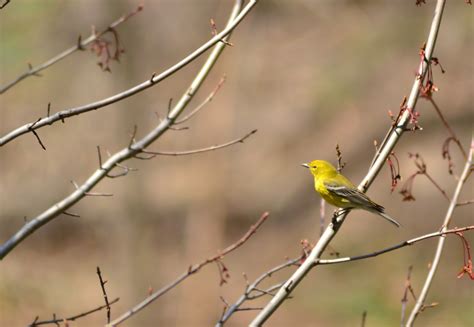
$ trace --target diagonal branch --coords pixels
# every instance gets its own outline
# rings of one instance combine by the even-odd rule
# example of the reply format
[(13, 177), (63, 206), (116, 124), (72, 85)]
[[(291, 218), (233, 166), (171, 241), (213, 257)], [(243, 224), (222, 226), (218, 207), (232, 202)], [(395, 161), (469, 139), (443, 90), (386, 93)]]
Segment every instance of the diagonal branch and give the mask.
[(439, 107), (432, 97), (428, 97), (427, 99), (429, 100), (435, 109), (439, 117), (448, 131), (451, 137), (457, 145), (463, 155), (465, 160), (467, 160), (467, 154), (461, 143), (459, 139), (452, 128), (451, 127), (442, 113)]
[[(170, 112), (168, 117), (160, 122), (156, 127), (141, 139), (134, 143), (117, 152), (106, 161), (101, 163), (101, 167), (94, 172), (83, 184), (67, 197), (56, 203), (48, 209), (27, 223), (10, 238), (0, 246), (0, 260), (2, 259), (26, 238), (42, 226), (54, 219), (85, 197), (87, 192), (91, 191), (101, 180), (107, 177), (118, 177), (118, 175), (111, 175), (110, 172), (119, 164), (134, 157), (145, 149), (160, 137), (172, 126), (174, 122), (180, 115), (194, 96), (207, 76), (214, 64), (225, 47), (224, 43), (219, 42), (215, 47), (202, 67), (186, 91)], [(242, 2), (241, 0), (236, 0), (229, 19), (227, 30), (229, 26), (234, 26), (237, 19), (242, 19), (245, 15), (252, 7), (251, 2), (239, 13)]]
[[(444, 246), (445, 238), (441, 237), (438, 241), (437, 247), (431, 266), (420, 294), (413, 309), (412, 310), (406, 324), (407, 327), (412, 326), (415, 320), (424, 307), (424, 303), (437, 270), (440, 261)], [(441, 232), (446, 232), (448, 229), (455, 208), (456, 208), (459, 196), (473, 166), (474, 136), (471, 141), (471, 145), (464, 169), (457, 185), (449, 206), (442, 226)]]
[(28, 77), (33, 76), (38, 76), (39, 72), (49, 67), (58, 62), (77, 51), (82, 50), (90, 44), (97, 40), (106, 33), (112, 30), (116, 27), (125, 22), (129, 19), (134, 16), (138, 13), (143, 10), (143, 5), (139, 5), (135, 10), (127, 14), (120, 17), (120, 18), (113, 22), (106, 28), (100, 32), (91, 33), (89, 37), (82, 41), (80, 36), (76, 45), (69, 48), (54, 57), (39, 65), (35, 67), (30, 66), (28, 70), (4, 86), (0, 88), (0, 94), (4, 93), (9, 89)]
[(474, 203), (474, 200), (469, 200), (461, 202), (460, 202), (456, 204), (456, 206), (460, 206), (469, 205)]
[[(273, 286), (266, 290), (261, 290), (257, 287), (263, 280), (269, 277), (274, 273), (288, 267), (296, 265), (304, 260), (305, 260), (304, 255), (299, 257), (289, 260), (282, 264), (271, 269), (263, 274), (251, 284), (247, 283), (245, 291), (234, 304), (227, 306), (224, 313), (216, 325), (216, 327), (221, 327), (235, 312), (239, 311), (240, 306), (245, 302), (249, 300), (253, 300), (264, 295), (268, 295), (273, 296), (272, 291), (276, 289), (276, 286), (284, 284), (278, 284)], [(423, 241), (431, 238), (440, 237), (450, 234), (456, 234), (465, 231), (474, 230), (474, 225), (451, 229), (444, 231), (440, 231), (427, 234), (405, 241), (393, 246), (367, 254), (355, 256), (333, 259), (317, 259), (312, 265), (322, 265), (337, 264), (360, 260), (371, 258)], [(252, 292), (256, 292), (257, 294), (253, 296)]]
[(243, 143), (245, 139), (246, 139), (258, 131), (255, 129), (248, 133), (244, 136), (234, 140), (225, 143), (204, 148), (186, 151), (174, 152), (159, 151), (155, 151), (143, 150), (142, 153), (153, 155), (146, 158), (149, 159), (158, 155), (173, 156), (178, 156), (195, 154), (199, 153), (208, 152), (224, 148), (239, 143)]
[(216, 94), (222, 86), (225, 81), (226, 77), (224, 75), (219, 82), (215, 88), (204, 101), (200, 104), (188, 114), (184, 117), (179, 120), (175, 120), (175, 125), (183, 123), (188, 120), (200, 111), (207, 103), (211, 102)]
[[(436, 5), (435, 12), (426, 44), (425, 53), (426, 60), (421, 60), (417, 75), (413, 84), (411, 92), (406, 105), (409, 110), (404, 110), (395, 125), (391, 127), (385, 139), (381, 145), (366, 176), (359, 185), (360, 191), (366, 191), (374, 180), (384, 165), (386, 160), (405, 131), (413, 113), (426, 75), (430, 64), (445, 4), (445, 0), (438, 0)], [(252, 326), (259, 326), (264, 323), (292, 292), (306, 275), (313, 268), (313, 262), (319, 258), (339, 229), (348, 213), (346, 210), (345, 212), (335, 216), (333, 220), (328, 226), (307, 259), (287, 281), (278, 292), (250, 324)]]
[(101, 288), (105, 303), (106, 309), (107, 315), (106, 313), (107, 319), (107, 323), (109, 323), (110, 322), (111, 312), (110, 302), (109, 302), (107, 293), (105, 287), (106, 282), (107, 284), (107, 280), (104, 281), (102, 277), (101, 271), (98, 265), (97, 267), (97, 272)]
[(4, 0), (4, 2), (0, 5), (0, 9), (3, 9), (8, 3), (9, 5), (10, 0)]
[(224, 249), (214, 256), (206, 259), (197, 264), (190, 266), (187, 271), (166, 286), (158, 290), (146, 298), (141, 302), (108, 324), (109, 327), (118, 325), (129, 319), (132, 316), (143, 309), (150, 304), (186, 279), (197, 272), (203, 267), (214, 262), (218, 262), (226, 255), (235, 250), (245, 243), (252, 235), (256, 233), (258, 229), (266, 220), (269, 216), (269, 212), (264, 212), (257, 222), (249, 228), (249, 230), (237, 241)]
[[(38, 321), (39, 317), (38, 315), (33, 322), (28, 326), (31, 327), (50, 324), (54, 324), (59, 325), (57, 324), (62, 323), (70, 321), (74, 321), (91, 314), (102, 310), (107, 307), (107, 305), (104, 305), (97, 307), (88, 311), (72, 316), (64, 318), (55, 318), (51, 320)], [(116, 298), (111, 301), (107, 304), (110, 306), (114, 304), (119, 301), (119, 298)]]
[[(152, 86), (157, 84), (178, 71), (193, 61), (216, 44), (223, 47), (226, 45), (219, 40), (225, 39), (238, 25), (258, 2), (258, 0), (250, 0), (248, 4), (242, 9), (236, 17), (228, 23), (224, 30), (219, 33), (200, 47), (176, 64), (159, 74), (153, 74), (151, 78), (129, 89), (122, 92), (101, 100), (81, 106), (60, 111), (48, 117), (42, 118), (33, 126), (35, 130), (54, 123), (58, 121), (65, 121), (63, 119), (101, 108), (122, 100), (147, 89)], [(28, 123), (10, 132), (6, 135), (0, 138), (0, 146), (3, 146), (16, 138), (30, 131), (31, 123)], [(191, 87), (187, 91), (193, 94), (195, 90)]]
[(415, 301), (416, 301), (416, 296), (413, 289), (411, 282), (411, 275), (413, 268), (411, 264), (408, 269), (407, 277), (405, 281), (404, 294), (401, 300), (401, 317), (400, 322), (401, 320), (401, 326), (403, 326), (405, 319), (405, 317), (406, 309), (408, 301), (408, 296), (410, 293)]
[[(275, 273), (284, 269), (298, 264), (302, 260), (302, 256), (298, 257), (299, 258), (290, 259), (283, 263), (269, 270), (261, 275), (250, 285), (247, 281), (247, 286), (243, 295), (241, 295), (237, 301), (233, 304), (227, 307), (222, 316), (215, 326), (218, 327), (222, 327), (225, 322), (236, 312), (240, 310), (241, 305), (248, 300), (252, 300), (258, 298), (275, 290), (276, 289), (281, 287), (281, 283), (275, 285), (263, 291), (258, 289), (259, 284), (265, 280), (270, 277)], [(257, 296), (251, 293), (257, 290)]]
[(375, 257), (404, 247), (409, 246), (424, 240), (436, 237), (442, 237), (439, 239), (444, 239), (444, 236), (450, 234), (455, 234), (460, 232), (472, 230), (474, 229), (474, 225), (463, 227), (461, 228), (447, 229), (443, 231), (434, 232), (405, 241), (390, 247), (367, 254), (355, 256), (341, 258), (331, 259), (317, 259), (314, 264), (317, 265), (337, 264), (340, 263), (360, 260)]

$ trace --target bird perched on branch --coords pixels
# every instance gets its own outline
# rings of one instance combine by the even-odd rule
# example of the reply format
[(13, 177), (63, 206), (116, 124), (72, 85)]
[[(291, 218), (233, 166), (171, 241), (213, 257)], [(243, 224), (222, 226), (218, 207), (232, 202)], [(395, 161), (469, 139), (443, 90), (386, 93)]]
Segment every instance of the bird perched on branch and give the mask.
[(374, 202), (365, 194), (359, 190), (358, 190), (356, 186), (344, 176), (337, 171), (335, 167), (328, 162), (323, 160), (315, 160), (307, 164), (301, 164), (305, 167), (308, 168), (314, 177), (315, 190), (320, 194), (325, 201), (337, 207), (345, 209), (362, 209), (379, 215), (398, 227), (401, 225), (394, 219), (385, 213), (384, 207)]

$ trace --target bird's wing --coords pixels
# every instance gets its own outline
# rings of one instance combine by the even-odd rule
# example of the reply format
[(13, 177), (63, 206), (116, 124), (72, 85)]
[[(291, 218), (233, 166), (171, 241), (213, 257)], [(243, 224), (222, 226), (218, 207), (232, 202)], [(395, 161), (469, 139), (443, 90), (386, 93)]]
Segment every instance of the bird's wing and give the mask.
[(364, 207), (376, 209), (378, 211), (383, 211), (383, 207), (373, 202), (367, 195), (356, 188), (352, 188), (347, 186), (342, 186), (339, 184), (329, 182), (325, 182), (325, 185), (328, 191), (337, 196), (347, 199), (350, 203)]

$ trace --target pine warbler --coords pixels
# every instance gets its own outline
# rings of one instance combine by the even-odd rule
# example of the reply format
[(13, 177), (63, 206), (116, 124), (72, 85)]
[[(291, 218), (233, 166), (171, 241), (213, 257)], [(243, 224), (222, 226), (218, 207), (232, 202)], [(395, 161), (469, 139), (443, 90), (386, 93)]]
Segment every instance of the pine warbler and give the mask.
[(353, 183), (337, 171), (335, 167), (328, 162), (323, 160), (315, 160), (307, 164), (302, 164), (302, 166), (310, 169), (310, 171), (314, 177), (315, 190), (320, 194), (325, 201), (337, 207), (345, 209), (362, 209), (379, 215), (398, 227), (401, 225), (394, 219), (385, 213), (384, 207), (374, 202), (365, 194), (356, 188)]

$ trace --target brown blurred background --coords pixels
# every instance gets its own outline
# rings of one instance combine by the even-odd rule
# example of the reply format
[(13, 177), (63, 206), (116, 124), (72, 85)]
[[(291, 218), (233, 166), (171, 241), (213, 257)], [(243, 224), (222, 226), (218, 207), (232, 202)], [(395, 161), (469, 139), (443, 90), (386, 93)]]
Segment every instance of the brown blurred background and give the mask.
[[(140, 170), (122, 178), (100, 182), (95, 191), (115, 193), (111, 198), (86, 198), (69, 210), (82, 218), (61, 216), (32, 235), (0, 263), (0, 326), (25, 326), (36, 317), (67, 316), (95, 307), (103, 302), (95, 270), (99, 264), (107, 281), (108, 296), (122, 298), (112, 309), (113, 318), (143, 299), (150, 288), (159, 289), (187, 269), (189, 265), (212, 255), (240, 237), (265, 210), (272, 214), (260, 231), (241, 248), (224, 259), (232, 278), (220, 288), (217, 268), (210, 265), (127, 322), (125, 326), (211, 326), (218, 320), (223, 308), (220, 296), (233, 303), (245, 288), (244, 271), (250, 280), (301, 251), (300, 239), (308, 239), (314, 243), (319, 234), (319, 199), (313, 191), (312, 178), (299, 164), (317, 158), (335, 161), (335, 144), (339, 142), (347, 165), (343, 172), (356, 183), (365, 175), (374, 153), (373, 140), (381, 141), (391, 123), (387, 111), (397, 112), (400, 101), (410, 91), (419, 59), (418, 52), (427, 35), (435, 1), (417, 8), (414, 1), (303, 1), (262, 0), (232, 35), (234, 46), (226, 49), (193, 104), (197, 105), (215, 86), (224, 73), (228, 79), (214, 100), (180, 132), (168, 131), (151, 149), (184, 150), (225, 142), (258, 127), (259, 132), (245, 142), (223, 150), (186, 157), (161, 157), (152, 161), (131, 160), (128, 165)], [(169, 97), (178, 99), (204, 60), (204, 56), (159, 85), (116, 104), (37, 130), (48, 151), (43, 151), (32, 134), (22, 136), (0, 149), (0, 242), (4, 242), (24, 223), (73, 191), (70, 180), (81, 183), (98, 167), (96, 145), (115, 153), (127, 144), (134, 124), (138, 124), (138, 137), (145, 135), (157, 122), (155, 112), (165, 115)], [(91, 51), (78, 52), (43, 72), (41, 78), (30, 77), (0, 97), (0, 135), (44, 115), (49, 101), (53, 112), (99, 100), (132, 87), (177, 62), (211, 37), (209, 20), (212, 16), (221, 30), (225, 23), (233, 1), (147, 0), (144, 11), (117, 29), (126, 52), (119, 63), (111, 63), (112, 73), (101, 72)], [(435, 249), (435, 239), (376, 258), (347, 264), (319, 267), (313, 271), (268, 323), (272, 326), (359, 326), (363, 310), (368, 310), (367, 326), (399, 325), (401, 301), (408, 266), (413, 265), (413, 288), (419, 292)], [(54, 1), (14, 0), (0, 12), (0, 85), (4, 85), (27, 68), (27, 62), (37, 65), (75, 43), (78, 34), (89, 35), (91, 24), (100, 30), (122, 14), (134, 10), (139, 1)], [(375, 216), (354, 211), (331, 244), (344, 256), (370, 252), (439, 229), (449, 203), (422, 175), (414, 183), (415, 202), (403, 202), (399, 189), (391, 194), (389, 167), (383, 170), (368, 193), (404, 225), (398, 230)], [(435, 51), (447, 73), (443, 75), (435, 66), (436, 100), (466, 148), (472, 135), (474, 45), (472, 8), (460, 0), (448, 2)], [(460, 241), (454, 235), (448, 239), (439, 270), (427, 301), (441, 303), (435, 308), (424, 311), (417, 322), (418, 326), (474, 326), (472, 280), (455, 278), (464, 260)], [(404, 134), (396, 149), (404, 180), (416, 170), (407, 152), (419, 152), (428, 164), (429, 173), (452, 195), (455, 184), (441, 155), (441, 145), (448, 135), (429, 102), (419, 100), (421, 132)], [(473, 224), (472, 206), (456, 208), (452, 226)], [(105, 311), (77, 321), (73, 326), (99, 326), (105, 323)], [(246, 325), (256, 312), (236, 312), (227, 325)], [(453, 144), (452, 150), (458, 174), (464, 162)], [(473, 199), (472, 178), (463, 191), (462, 200)], [(279, 282), (290, 274), (289, 269), (268, 282)], [(266, 298), (246, 306), (262, 306), (270, 299)]]

